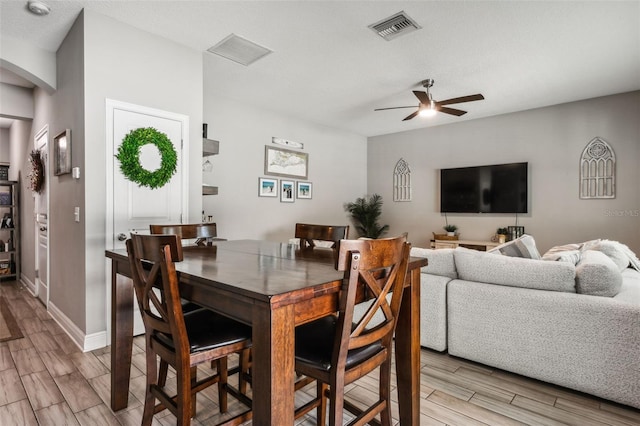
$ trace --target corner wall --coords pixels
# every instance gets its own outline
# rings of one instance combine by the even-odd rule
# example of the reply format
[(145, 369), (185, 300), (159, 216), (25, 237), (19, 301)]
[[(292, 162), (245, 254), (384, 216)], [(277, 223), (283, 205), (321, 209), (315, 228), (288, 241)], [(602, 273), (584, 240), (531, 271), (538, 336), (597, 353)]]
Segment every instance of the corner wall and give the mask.
[[(621, 241), (636, 252), (640, 253), (640, 146), (640, 92), (632, 92), (521, 112), (369, 138), (368, 167), (368, 188), (370, 193), (376, 192), (384, 196), (383, 222), (389, 224), (391, 234), (407, 231), (414, 246), (428, 247), (432, 232), (441, 232), (446, 219), (439, 211), (439, 169), (516, 162), (529, 162), (529, 213), (517, 216), (518, 224), (525, 226), (525, 231), (534, 237), (541, 253), (556, 245), (602, 238)], [(581, 200), (578, 195), (579, 161), (583, 148), (598, 135), (613, 147), (617, 159), (616, 180), (616, 198), (605, 200)], [(488, 240), (497, 228), (515, 224), (516, 215), (494, 214), (447, 214), (448, 222), (458, 225), (462, 239)], [(395, 164), (401, 157), (408, 161), (412, 172), (413, 202), (392, 202), (392, 176)]]

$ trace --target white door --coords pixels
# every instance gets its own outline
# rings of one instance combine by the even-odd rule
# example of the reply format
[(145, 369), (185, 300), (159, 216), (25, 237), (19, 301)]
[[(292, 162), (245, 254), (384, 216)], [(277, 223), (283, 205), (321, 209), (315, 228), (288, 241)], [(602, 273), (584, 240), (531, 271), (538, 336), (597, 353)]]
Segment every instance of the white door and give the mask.
[[(108, 188), (107, 193), (107, 249), (125, 248), (125, 242), (132, 232), (141, 233), (149, 233), (149, 224), (181, 223), (183, 217), (187, 217), (187, 203), (188, 165), (183, 159), (188, 158), (187, 151), (188, 117), (144, 107), (112, 101), (107, 101), (107, 156), (109, 163), (107, 169)], [(172, 143), (178, 155), (177, 170), (169, 182), (160, 188), (151, 189), (130, 181), (120, 172), (120, 164), (115, 156), (125, 136), (134, 129), (151, 127), (165, 134)], [(161, 156), (157, 148), (152, 144), (142, 145), (140, 152), (140, 164), (145, 170), (154, 171), (160, 167)], [(142, 334), (144, 330), (139, 312), (134, 315), (134, 334)], [(108, 287), (108, 298), (110, 295), (110, 281)], [(137, 302), (133, 308), (138, 311)]]
[(41, 192), (35, 194), (35, 205), (34, 209), (36, 235), (35, 244), (36, 274), (35, 283), (37, 296), (45, 306), (48, 306), (49, 294), (50, 292), (48, 278), (48, 260), (49, 256), (48, 249), (48, 220), (49, 214), (48, 191), (48, 181), (51, 175), (49, 171), (48, 150), (48, 126), (46, 126), (35, 135), (34, 144), (34, 149), (40, 150), (42, 161), (44, 165), (44, 175), (43, 184)]

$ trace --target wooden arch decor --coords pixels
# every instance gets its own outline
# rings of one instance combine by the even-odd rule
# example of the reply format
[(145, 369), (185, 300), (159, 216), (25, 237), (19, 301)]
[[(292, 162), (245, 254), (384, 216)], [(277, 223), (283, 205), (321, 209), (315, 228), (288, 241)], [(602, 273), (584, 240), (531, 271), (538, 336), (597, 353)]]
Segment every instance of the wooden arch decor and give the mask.
[(600, 137), (596, 137), (587, 144), (582, 153), (580, 161), (580, 199), (600, 199), (615, 198), (615, 169), (616, 161), (614, 152), (610, 145)]
[(394, 177), (393, 175), (394, 182), (393, 186), (394, 190), (394, 201), (402, 202), (403, 201), (411, 201), (411, 173), (409, 165), (402, 157), (397, 163), (394, 170)]

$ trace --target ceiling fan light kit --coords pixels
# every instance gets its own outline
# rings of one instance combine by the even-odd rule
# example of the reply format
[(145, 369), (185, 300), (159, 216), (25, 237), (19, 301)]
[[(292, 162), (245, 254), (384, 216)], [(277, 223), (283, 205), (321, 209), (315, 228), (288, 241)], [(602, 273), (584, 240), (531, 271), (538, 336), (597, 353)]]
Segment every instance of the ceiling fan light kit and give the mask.
[[(426, 88), (426, 92), (420, 91), (413, 91), (413, 94), (417, 97), (419, 101), (416, 111), (403, 119), (403, 121), (409, 120), (418, 115), (425, 117), (433, 116), (438, 112), (444, 113), (457, 116), (462, 116), (468, 112), (461, 110), (444, 106), (445, 105), (475, 101), (484, 99), (483, 94), (478, 94), (448, 99), (441, 101), (434, 101), (430, 89), (434, 83), (434, 79), (426, 79), (421, 82), (422, 86)], [(376, 109), (373, 111), (407, 108), (416, 108), (415, 106), (402, 106), (400, 107), (393, 107)]]

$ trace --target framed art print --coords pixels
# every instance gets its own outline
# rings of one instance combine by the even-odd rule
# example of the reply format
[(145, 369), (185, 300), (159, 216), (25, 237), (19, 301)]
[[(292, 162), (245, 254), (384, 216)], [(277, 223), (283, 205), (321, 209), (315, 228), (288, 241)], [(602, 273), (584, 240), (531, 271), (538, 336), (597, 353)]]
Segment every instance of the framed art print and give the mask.
[(276, 147), (265, 145), (264, 174), (269, 175), (303, 179), (307, 179), (308, 173), (308, 154), (300, 152)]
[(278, 193), (278, 183), (277, 179), (263, 178), (259, 178), (259, 197), (277, 197)]
[(297, 198), (300, 199), (311, 199), (312, 197), (312, 183), (310, 182), (302, 182), (298, 181), (297, 184)]
[(287, 202), (291, 203), (294, 202), (295, 183), (292, 181), (284, 180), (280, 180), (280, 202)]
[(71, 173), (71, 140), (70, 129), (67, 129), (54, 137), (54, 174), (55, 176)]

